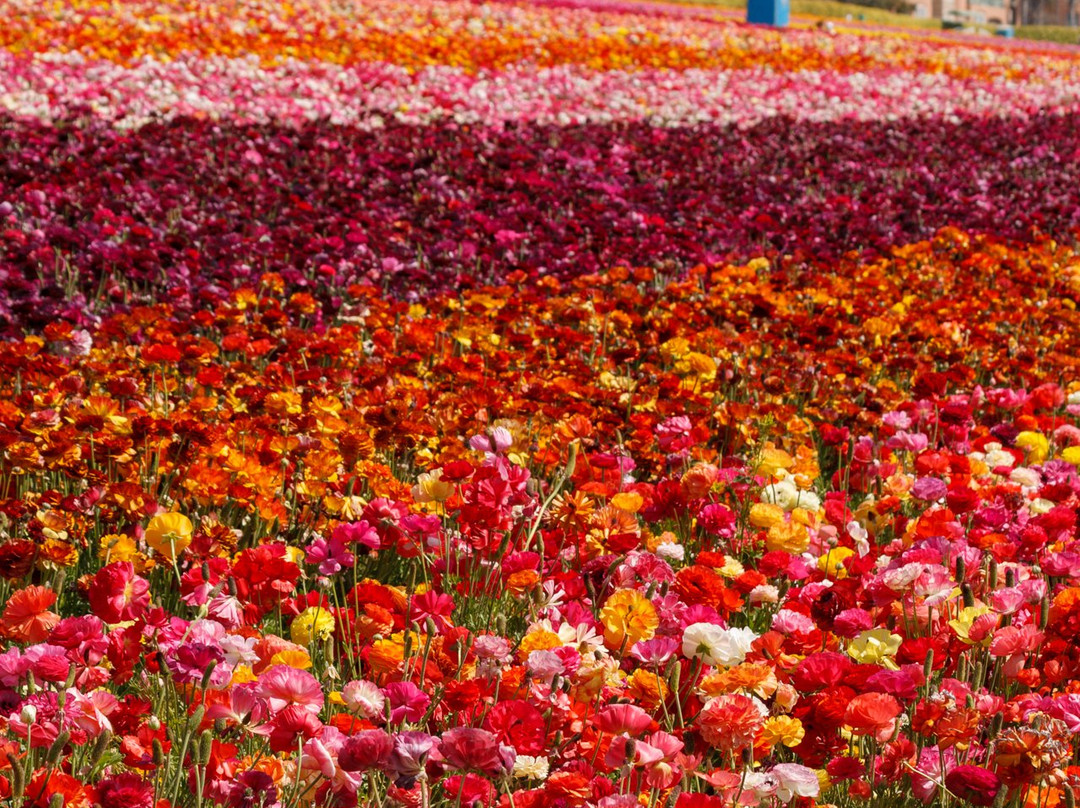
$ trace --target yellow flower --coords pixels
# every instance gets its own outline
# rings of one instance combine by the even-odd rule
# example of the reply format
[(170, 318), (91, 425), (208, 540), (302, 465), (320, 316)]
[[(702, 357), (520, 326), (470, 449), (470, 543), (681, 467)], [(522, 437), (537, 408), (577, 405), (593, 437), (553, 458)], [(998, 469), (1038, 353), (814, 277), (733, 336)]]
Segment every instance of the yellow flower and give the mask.
[(604, 628), (604, 642), (610, 649), (629, 648), (639, 641), (646, 641), (652, 638), (659, 624), (659, 617), (653, 604), (640, 592), (630, 589), (621, 589), (613, 593), (606, 601), (600, 615), (600, 621)]
[(313, 639), (326, 640), (331, 636), (335, 629), (335, 620), (325, 607), (310, 607), (300, 614), (293, 620), (290, 631), (292, 641), (303, 646), (309, 646)]
[(1049, 449), (1049, 441), (1043, 434), (1031, 431), (1023, 431), (1015, 438), (1015, 444), (1028, 451), (1028, 463), (1033, 464), (1042, 463), (1048, 455)]
[(843, 561), (847, 558), (855, 554), (854, 550), (844, 547), (838, 547), (832, 549), (818, 559), (818, 568), (830, 576), (840, 579), (845, 578), (847, 574), (847, 570), (843, 565)]
[(539, 628), (530, 632), (524, 636), (518, 648), (518, 656), (523, 662), (535, 650), (549, 650), (564, 645), (558, 634), (543, 628)]
[(1080, 446), (1071, 446), (1066, 448), (1062, 452), (1062, 459), (1072, 464), (1072, 465), (1080, 467)]
[(134, 540), (125, 534), (105, 534), (99, 540), (99, 558), (103, 561), (114, 562), (118, 561), (123, 562), (135, 561), (141, 555)]
[(171, 561), (181, 554), (191, 543), (194, 531), (194, 527), (190, 519), (182, 514), (173, 512), (158, 515), (151, 519), (145, 531), (144, 538), (148, 546)]
[(245, 665), (237, 665), (234, 669), (230, 681), (230, 685), (237, 685), (257, 681), (258, 677), (255, 675), (250, 667)]
[(455, 487), (453, 483), (441, 480), (442, 470), (437, 469), (431, 472), (423, 473), (418, 476), (417, 483), (412, 490), (413, 498), (419, 503), (444, 502), (452, 496)]
[(635, 492), (622, 492), (613, 496), (610, 503), (616, 508), (631, 513), (636, 513), (643, 506), (643, 499), (641, 495)]
[(777, 715), (766, 719), (762, 729), (761, 740), (771, 747), (780, 744), (790, 748), (798, 746), (805, 736), (805, 731), (801, 721), (797, 718), (785, 715)]
[(765, 477), (773, 477), (781, 469), (787, 470), (793, 466), (795, 461), (788, 452), (776, 448), (770, 444), (766, 444), (756, 464), (755, 473)]
[(879, 664), (896, 671), (899, 667), (893, 659), (902, 642), (902, 636), (891, 634), (888, 629), (881, 628), (864, 631), (852, 642), (848, 649), (848, 655), (861, 664)]
[(749, 516), (749, 521), (755, 528), (766, 529), (779, 522), (784, 521), (784, 510), (778, 505), (767, 503), (756, 503), (751, 508)]
[(744, 573), (745, 569), (741, 563), (736, 559), (730, 556), (724, 556), (724, 565), (717, 570), (721, 576), (728, 578), (735, 578)]
[(271, 666), (276, 665), (284, 665), (301, 670), (306, 670), (312, 667), (312, 662), (309, 654), (303, 650), (288, 649), (279, 652), (273, 655), (270, 662)]
[(792, 554), (801, 554), (809, 547), (809, 534), (805, 526), (796, 522), (780, 521), (768, 528), (766, 539), (766, 549), (770, 551), (782, 551)]
[[(961, 641), (973, 646), (976, 642), (970, 638), (970, 631), (976, 619), (983, 615), (988, 614), (992, 611), (988, 606), (982, 604), (961, 609), (956, 619), (949, 621), (949, 625)], [(993, 636), (987, 636), (985, 642), (989, 642)]]

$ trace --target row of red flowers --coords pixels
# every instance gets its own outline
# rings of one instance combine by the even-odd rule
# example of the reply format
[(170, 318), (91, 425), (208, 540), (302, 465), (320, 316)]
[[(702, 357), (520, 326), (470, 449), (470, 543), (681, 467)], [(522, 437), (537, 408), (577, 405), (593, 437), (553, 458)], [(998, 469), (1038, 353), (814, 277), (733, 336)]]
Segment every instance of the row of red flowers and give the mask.
[(525, 279), (566, 278), (623, 264), (677, 270), (730, 257), (743, 261), (762, 253), (796, 272), (854, 251), (870, 256), (921, 239), (946, 224), (1017, 239), (1043, 233), (1066, 239), (1078, 224), (1077, 125), (1073, 116), (1043, 115), (1019, 124), (1010, 118), (814, 124), (775, 120), (746, 131), (710, 126), (668, 130), (642, 124), (561, 128), (523, 125), (503, 128), (392, 125), (370, 132), (325, 125), (299, 130), (180, 121), (123, 134), (98, 126), (74, 129), (7, 123), (8, 145), (0, 157), (0, 253), (4, 261), (0, 310), (10, 329), (40, 327), (58, 317), (85, 324), (110, 307), (167, 298), (181, 310), (193, 310), (268, 269), (281, 272), (287, 291), (313, 295), (315, 317), (340, 311), (348, 283), (370, 283), (402, 294), (467, 287), (521, 273)]

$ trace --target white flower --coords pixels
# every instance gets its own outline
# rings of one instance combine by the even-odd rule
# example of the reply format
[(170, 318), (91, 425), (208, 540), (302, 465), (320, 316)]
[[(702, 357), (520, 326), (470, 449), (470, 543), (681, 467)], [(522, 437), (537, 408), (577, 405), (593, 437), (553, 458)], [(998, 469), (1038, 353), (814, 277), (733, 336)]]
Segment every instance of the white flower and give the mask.
[(783, 803), (790, 802), (795, 796), (816, 798), (820, 792), (820, 782), (814, 770), (799, 764), (782, 763), (774, 766), (769, 773), (776, 779), (777, 785), (775, 795)]
[(1002, 466), (1011, 468), (1016, 462), (1016, 458), (1010, 453), (998, 447), (998, 448), (987, 451), (982, 460), (991, 471), (996, 468)]
[(810, 511), (817, 511), (821, 505), (820, 499), (815, 493), (798, 489), (793, 479), (787, 478), (765, 487), (762, 491), (762, 501), (778, 505), (788, 513), (798, 507)]
[(581, 655), (591, 654), (596, 650), (602, 647), (604, 642), (602, 635), (597, 633), (591, 626), (583, 625), (572, 625), (568, 623), (562, 623), (556, 632), (564, 645), (576, 648)]
[(512, 772), (512, 777), (542, 780), (547, 778), (549, 771), (549, 762), (547, 758), (538, 756), (522, 755), (518, 754), (516, 758)]
[(696, 623), (689, 626), (684, 630), (682, 647), (683, 655), (688, 658), (696, 658), (708, 665), (729, 667), (741, 664), (745, 659), (758, 635), (749, 628), (723, 628), (711, 623)]
[(779, 599), (779, 591), (777, 587), (772, 585), (765, 584), (754, 587), (748, 595), (749, 602), (753, 604), (770, 603), (777, 603)]
[(682, 561), (685, 556), (685, 548), (680, 544), (673, 542), (669, 542), (660, 545), (656, 551), (656, 555), (666, 560), (673, 561)]
[(1018, 484), (1024, 488), (1035, 489), (1040, 486), (1041, 480), (1039, 473), (1033, 469), (1026, 467), (1022, 467), (1013, 469), (1009, 476), (1009, 481)]
[(364, 680), (355, 680), (346, 684), (343, 688), (341, 694), (343, 702), (351, 711), (356, 712), (369, 719), (382, 715), (384, 709), (385, 697), (379, 687), (372, 682)]
[(1034, 515), (1039, 515), (1047, 513), (1055, 507), (1055, 503), (1049, 500), (1042, 498), (1038, 498), (1031, 501), (1028, 505), (1029, 512)]
[(846, 529), (847, 533), (854, 541), (859, 556), (864, 558), (869, 552), (870, 548), (868, 540), (869, 535), (867, 531), (861, 524), (856, 521), (852, 521), (847, 524)]

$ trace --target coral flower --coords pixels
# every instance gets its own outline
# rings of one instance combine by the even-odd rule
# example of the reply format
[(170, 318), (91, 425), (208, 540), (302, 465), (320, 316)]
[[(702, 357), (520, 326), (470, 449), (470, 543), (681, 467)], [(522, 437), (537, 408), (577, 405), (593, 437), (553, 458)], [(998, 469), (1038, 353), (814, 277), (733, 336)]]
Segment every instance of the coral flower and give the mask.
[(40, 586), (29, 586), (12, 594), (0, 619), (0, 624), (6, 636), (18, 642), (39, 643), (44, 641), (52, 630), (60, 621), (60, 616), (49, 610), (58, 597), (53, 590)]
[[(35, 773), (26, 787), (25, 792), (28, 798), (25, 804), (31, 808), (44, 808), (59, 804), (67, 808), (89, 808), (98, 801), (96, 790), (91, 786), (84, 784), (74, 777), (65, 773), (51, 770), (41, 769)], [(58, 795), (61, 799), (56, 801)]]
[(629, 648), (639, 641), (652, 639), (659, 624), (659, 617), (653, 604), (641, 593), (635, 590), (623, 589), (615, 592), (606, 601), (600, 615), (600, 621), (604, 628), (604, 640), (608, 648), (615, 650), (625, 647)]
[(844, 723), (856, 735), (871, 735), (881, 742), (887, 741), (892, 735), (895, 729), (897, 716), (902, 712), (902, 706), (893, 696), (882, 693), (873, 692), (856, 695), (848, 704), (844, 716)]
[(762, 727), (767, 712), (763, 705), (751, 697), (740, 694), (725, 694), (708, 701), (698, 717), (698, 729), (703, 739), (711, 746), (725, 753), (736, 754), (753, 745)]
[(649, 714), (639, 707), (631, 704), (615, 704), (605, 706), (597, 713), (596, 720), (597, 727), (600, 731), (615, 734), (627, 734), (631, 736), (638, 736), (652, 725), (653, 720)]

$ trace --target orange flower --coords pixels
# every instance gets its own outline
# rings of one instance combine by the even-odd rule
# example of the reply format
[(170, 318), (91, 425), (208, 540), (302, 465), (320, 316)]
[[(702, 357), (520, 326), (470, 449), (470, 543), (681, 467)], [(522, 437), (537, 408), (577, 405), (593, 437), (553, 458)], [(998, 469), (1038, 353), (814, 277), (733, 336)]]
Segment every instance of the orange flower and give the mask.
[(633, 701), (647, 710), (653, 710), (659, 707), (660, 703), (667, 700), (670, 692), (666, 682), (654, 672), (639, 668), (632, 673), (627, 682), (628, 687), (627, 694)]
[(30, 586), (15, 592), (10, 598), (0, 619), (0, 626), (8, 637), (18, 642), (39, 643), (45, 641), (52, 629), (60, 622), (60, 616), (50, 611), (49, 607), (55, 603), (57, 596), (53, 590), (40, 586)]
[(63, 800), (59, 803), (67, 808), (90, 808), (95, 802), (95, 792), (92, 786), (85, 785), (73, 776), (53, 770), (39, 769), (33, 776), (26, 788), (26, 794), (34, 799), (31, 803), (30, 799), (25, 804), (37, 808), (45, 808), (51, 805), (55, 796), (59, 794)]

